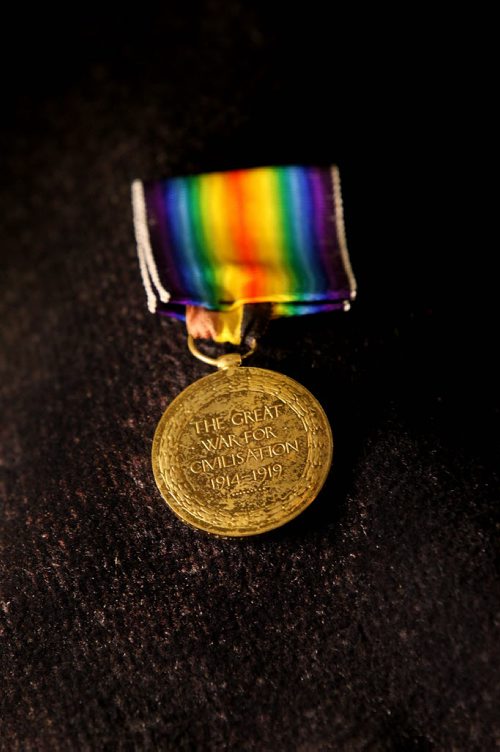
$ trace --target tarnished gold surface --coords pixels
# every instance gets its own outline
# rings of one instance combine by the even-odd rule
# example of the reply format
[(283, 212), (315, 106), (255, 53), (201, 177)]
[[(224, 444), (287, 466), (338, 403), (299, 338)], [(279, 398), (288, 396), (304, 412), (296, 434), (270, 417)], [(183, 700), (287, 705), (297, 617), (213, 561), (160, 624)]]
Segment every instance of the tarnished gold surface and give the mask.
[(155, 480), (165, 501), (182, 520), (195, 527), (223, 536), (246, 536), (264, 532), (282, 525), (298, 515), (315, 499), (326, 478), (332, 461), (333, 443), (330, 426), (322, 407), (309, 391), (293, 379), (273, 371), (249, 367), (232, 367), (209, 375), (192, 384), (171, 403), (160, 420), (153, 439), (152, 458)]

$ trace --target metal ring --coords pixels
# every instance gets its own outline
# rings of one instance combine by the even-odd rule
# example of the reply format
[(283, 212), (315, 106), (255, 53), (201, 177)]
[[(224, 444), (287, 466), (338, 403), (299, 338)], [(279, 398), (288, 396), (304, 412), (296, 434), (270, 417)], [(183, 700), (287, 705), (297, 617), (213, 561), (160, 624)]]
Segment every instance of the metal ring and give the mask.
[(228, 367), (240, 365), (242, 360), (253, 354), (257, 346), (257, 342), (255, 338), (250, 339), (249, 349), (245, 354), (235, 353), (224, 354), (216, 358), (209, 357), (200, 351), (197, 347), (191, 334), (187, 338), (188, 347), (192, 355), (207, 364), (220, 368), (228, 368)]

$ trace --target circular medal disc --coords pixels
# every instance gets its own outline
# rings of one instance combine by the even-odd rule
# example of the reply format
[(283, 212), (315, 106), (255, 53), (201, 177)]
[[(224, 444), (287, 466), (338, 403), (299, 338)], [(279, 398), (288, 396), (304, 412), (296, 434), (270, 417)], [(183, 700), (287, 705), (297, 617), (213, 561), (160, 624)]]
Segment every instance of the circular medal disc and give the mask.
[(306, 388), (294, 380), (277, 372), (253, 367), (232, 367), (212, 374), (193, 383), (170, 404), (157, 426), (152, 446), (152, 463), (156, 482), (164, 499), (178, 517), (191, 526), (222, 536), (247, 536), (265, 532), (282, 525), (298, 515), (314, 500), (326, 479), (332, 461), (333, 441), (329, 422), (320, 404)]

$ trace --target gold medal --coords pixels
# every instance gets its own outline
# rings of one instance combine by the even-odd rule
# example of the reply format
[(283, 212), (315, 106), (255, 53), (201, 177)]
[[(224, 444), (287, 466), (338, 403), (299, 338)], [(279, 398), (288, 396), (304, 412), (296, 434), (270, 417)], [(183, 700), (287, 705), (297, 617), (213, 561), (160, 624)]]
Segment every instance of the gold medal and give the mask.
[[(203, 360), (217, 364), (220, 370), (195, 382), (174, 399), (162, 416), (155, 433), (152, 450), (152, 461), (155, 480), (164, 499), (176, 515), (191, 526), (222, 536), (246, 536), (262, 533), (281, 526), (298, 515), (316, 498), (329, 472), (333, 450), (332, 434), (326, 414), (317, 400), (305, 387), (287, 376), (265, 369), (239, 366), (241, 356), (234, 354), (213, 360), (202, 356)], [(199, 355), (190, 339), (190, 349)]]
[[(241, 366), (242, 359), (253, 352), (256, 342), (273, 319), (347, 310), (357, 291), (347, 248), (338, 167), (287, 165), (233, 170), (132, 182), (132, 203), (139, 267), (150, 312), (185, 320), (191, 353), (220, 370), (187, 387), (166, 409), (155, 432), (152, 450), (153, 475), (164, 499), (176, 515), (191, 526), (221, 536), (250, 536), (277, 528), (300, 514), (317, 497), (329, 472), (334, 444), (328, 420), (320, 404), (306, 388), (287, 376), (265, 369)], [(250, 348), (245, 356), (234, 353), (210, 359), (196, 348), (195, 339), (213, 346)]]

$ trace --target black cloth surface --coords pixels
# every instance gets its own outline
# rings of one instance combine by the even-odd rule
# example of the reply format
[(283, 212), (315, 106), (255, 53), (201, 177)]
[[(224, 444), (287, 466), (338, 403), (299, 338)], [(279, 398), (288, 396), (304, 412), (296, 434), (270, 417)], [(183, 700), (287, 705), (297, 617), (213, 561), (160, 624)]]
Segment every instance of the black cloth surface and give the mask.
[[(496, 340), (493, 303), (483, 297), (488, 280), (468, 227), (467, 140), (457, 150), (450, 143), (468, 98), (461, 76), (463, 50), (450, 48), (440, 68), (441, 39), (424, 19), (401, 20), (398, 34), (374, 32), (388, 20), (366, 11), (361, 25), (332, 24), (313, 7), (298, 10), (217, 1), (155, 8), (48, 16), (46, 7), (23, 19), (23, 9), (10, 11), (2, 57), (5, 111), (1, 130), (1, 305), (2, 494), (0, 582), (1, 750), (238, 750), (310, 752), (336, 750), (492, 750), (498, 730), (498, 588), (495, 540), (498, 494), (498, 382), (492, 359)], [(273, 322), (251, 362), (297, 378), (319, 398), (330, 418), (336, 441), (333, 469), (324, 491), (303, 515), (277, 531), (247, 539), (219, 539), (183, 525), (159, 497), (150, 468), (150, 448), (155, 425), (173, 396), (211, 370), (188, 355), (183, 324), (148, 314), (136, 259), (130, 202), (131, 180), (251, 165), (336, 162), (341, 170), (348, 242), (360, 292), (351, 312)], [(421, 32), (412, 43), (406, 31), (420, 22)]]

